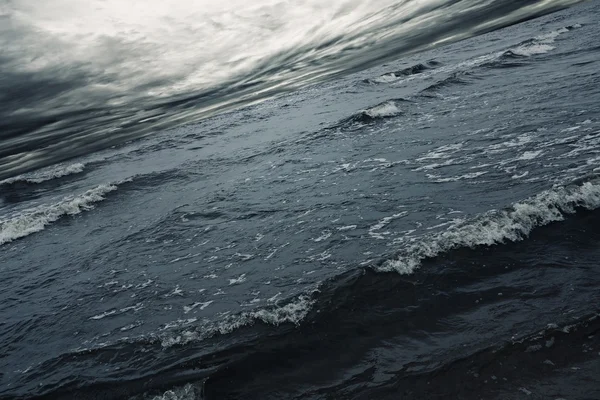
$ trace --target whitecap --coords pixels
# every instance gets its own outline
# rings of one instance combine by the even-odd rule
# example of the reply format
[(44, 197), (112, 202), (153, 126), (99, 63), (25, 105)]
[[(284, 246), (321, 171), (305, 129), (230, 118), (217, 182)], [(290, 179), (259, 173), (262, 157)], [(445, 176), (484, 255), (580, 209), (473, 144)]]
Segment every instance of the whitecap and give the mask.
[(277, 326), (284, 323), (291, 323), (297, 325), (303, 320), (314, 305), (315, 301), (311, 294), (303, 294), (294, 300), (281, 307), (274, 307), (244, 312), (236, 315), (226, 315), (224, 319), (218, 322), (205, 325), (198, 329), (181, 332), (175, 336), (165, 335), (161, 340), (162, 347), (169, 347), (177, 345), (182, 345), (203, 340), (216, 334), (226, 334), (231, 332), (244, 326), (251, 325), (258, 321)]
[(77, 196), (68, 196), (59, 202), (52, 204), (46, 204), (25, 210), (4, 220), (0, 220), (0, 245), (4, 244), (43, 230), (48, 225), (67, 215), (75, 215), (94, 208), (93, 204), (104, 200), (106, 194), (117, 189), (117, 186), (113, 184), (102, 184)]
[(372, 118), (384, 118), (396, 116), (402, 112), (395, 102), (391, 101), (386, 102), (374, 107), (364, 110), (363, 113), (368, 116)]
[(114, 315), (118, 312), (117, 311), (116, 309), (113, 309), (91, 317), (88, 319), (95, 320), (99, 320), (105, 318), (105, 317)]
[(229, 279), (229, 285), (236, 285), (242, 283), (246, 281), (246, 274), (242, 274), (237, 278)]
[(540, 150), (538, 151), (525, 151), (521, 156), (516, 159), (518, 160), (531, 160), (536, 158), (542, 154), (542, 151)]
[(85, 164), (81, 163), (76, 163), (67, 165), (61, 164), (46, 168), (26, 174), (20, 175), (0, 181), (0, 185), (7, 184), (11, 184), (17, 182), (26, 182), (39, 184), (39, 183), (73, 174), (81, 173), (85, 169)]
[(444, 252), (460, 247), (472, 247), (484, 245), (489, 246), (507, 241), (518, 241), (528, 236), (535, 227), (547, 225), (552, 222), (563, 220), (566, 215), (575, 213), (575, 207), (583, 207), (589, 209), (594, 209), (600, 207), (600, 184), (587, 182), (580, 186), (574, 187), (558, 187), (542, 192), (535, 196), (523, 201), (514, 204), (511, 208), (501, 211), (491, 211), (443, 232), (417, 238), (393, 260), (390, 260), (375, 268), (380, 271), (395, 271), (402, 274), (411, 274), (420, 264), (422, 260), (436, 256)]
[(431, 174), (427, 174), (428, 179), (435, 179), (435, 182), (440, 183), (454, 182), (462, 180), (467, 180), (476, 178), (481, 176), (487, 174), (487, 171), (479, 171), (477, 172), (469, 173), (462, 175), (452, 177), (444, 178), (440, 177), (439, 175)]
[(201, 390), (189, 383), (184, 386), (175, 388), (168, 390), (161, 395), (158, 395), (151, 398), (151, 400), (194, 400), (199, 398), (198, 396)]
[(455, 153), (463, 148), (464, 143), (456, 143), (454, 144), (444, 145), (436, 148), (436, 149), (430, 151), (421, 157), (416, 159), (416, 161), (420, 162), (432, 159), (440, 159), (445, 158), (443, 159), (449, 158), (451, 154)]
[(331, 231), (323, 231), (321, 235), (317, 238), (313, 239), (314, 242), (320, 242), (325, 240), (332, 236), (332, 235)]
[(548, 53), (550, 51), (555, 49), (555, 47), (548, 44), (540, 43), (532, 43), (534, 44), (523, 45), (516, 48), (509, 50), (513, 53), (520, 56), (527, 57)]

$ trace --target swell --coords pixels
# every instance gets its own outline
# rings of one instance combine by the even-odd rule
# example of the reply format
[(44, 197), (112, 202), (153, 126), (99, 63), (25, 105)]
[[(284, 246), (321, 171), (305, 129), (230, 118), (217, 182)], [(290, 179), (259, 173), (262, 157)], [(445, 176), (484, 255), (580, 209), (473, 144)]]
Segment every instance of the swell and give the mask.
[[(318, 290), (284, 305), (239, 315), (216, 325), (203, 325), (177, 332), (118, 343), (101, 348), (78, 351), (47, 362), (39, 367), (42, 376), (53, 370), (54, 379), (44, 378), (47, 386), (33, 390), (42, 398), (69, 398), (93, 393), (106, 399), (121, 398), (145, 392), (154, 394), (189, 381), (201, 386), (208, 398), (276, 398), (296, 396), (310, 398), (306, 386), (310, 382), (326, 393), (352, 389), (352, 382), (335, 378), (341, 373), (358, 365), (367, 369), (366, 354), (389, 343), (398, 343), (398, 372), (385, 383), (393, 386), (398, 380), (407, 383), (412, 370), (429, 379), (464, 358), (480, 363), (479, 354), (491, 354), (510, 337), (512, 324), (519, 320), (519, 340), (524, 339), (548, 323), (568, 324), (573, 315), (556, 311), (566, 304), (579, 315), (594, 313), (600, 281), (595, 261), (600, 237), (600, 213), (591, 210), (600, 204), (599, 187), (587, 182), (577, 186), (546, 192), (503, 211), (489, 213), (444, 234), (423, 238), (404, 268), (398, 270), (401, 257), (391, 261), (383, 261), (374, 267), (354, 269), (322, 283)], [(449, 345), (443, 339), (450, 335), (465, 336), (465, 348), (455, 354), (452, 346), (436, 360), (421, 359), (424, 355)], [(507, 317), (509, 311), (513, 322), (505, 327), (500, 325), (491, 337), (479, 332), (478, 314), (497, 321)], [(107, 375), (102, 366), (108, 359), (119, 369)], [(73, 372), (84, 369), (95, 379), (78, 378)], [(567, 290), (565, 282), (582, 285), (577, 293)], [(407, 270), (416, 259), (423, 268)], [(33, 389), (23, 381), (23, 395)], [(539, 313), (538, 318), (531, 318), (532, 309)], [(368, 375), (352, 379), (370, 379)]]

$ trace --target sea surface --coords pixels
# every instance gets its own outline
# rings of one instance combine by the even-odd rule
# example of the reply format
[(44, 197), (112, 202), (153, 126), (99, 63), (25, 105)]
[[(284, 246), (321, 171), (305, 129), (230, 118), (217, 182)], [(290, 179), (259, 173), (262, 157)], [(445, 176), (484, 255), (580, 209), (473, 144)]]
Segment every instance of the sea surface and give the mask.
[(300, 399), (600, 399), (600, 160), (600, 4), (596, 1), (423, 0), (333, 1), (184, 2), (54, 1), (49, 3), (15, 0), (0, 5), (0, 399), (128, 399), (133, 400)]

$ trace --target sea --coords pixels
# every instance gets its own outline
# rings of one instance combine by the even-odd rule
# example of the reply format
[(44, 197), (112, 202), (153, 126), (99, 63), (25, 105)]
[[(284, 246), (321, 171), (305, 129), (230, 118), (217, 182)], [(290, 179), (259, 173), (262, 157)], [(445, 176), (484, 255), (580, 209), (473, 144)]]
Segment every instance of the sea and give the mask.
[(570, 0), (229, 0), (131, 0), (6, 0), (0, 1), (0, 399), (156, 400), (495, 399), (598, 400), (600, 394), (600, 2)]

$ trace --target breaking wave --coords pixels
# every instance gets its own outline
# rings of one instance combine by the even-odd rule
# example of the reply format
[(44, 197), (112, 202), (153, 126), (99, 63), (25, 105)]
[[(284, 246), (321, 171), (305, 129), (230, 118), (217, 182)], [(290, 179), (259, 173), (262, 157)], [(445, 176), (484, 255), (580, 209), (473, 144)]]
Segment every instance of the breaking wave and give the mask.
[(61, 164), (30, 173), (17, 176), (0, 181), (0, 186), (13, 184), (22, 182), (27, 183), (32, 183), (37, 184), (66, 176), (80, 173), (84, 171), (85, 164), (81, 163), (75, 163), (73, 164), (63, 165)]
[[(516, 203), (504, 210), (493, 210), (470, 219), (458, 220), (446, 231), (414, 238), (394, 259), (389, 259), (370, 267), (376, 272), (383, 273), (394, 272), (404, 275), (412, 274), (426, 260), (458, 248), (473, 248), (479, 246), (491, 246), (508, 242), (515, 242), (525, 239), (535, 228), (544, 226), (554, 222), (563, 221), (567, 215), (574, 214), (578, 208), (592, 210), (600, 207), (600, 183), (588, 181), (582, 184), (555, 188), (542, 192), (535, 196)], [(321, 287), (326, 283), (322, 282), (319, 286), (280, 307), (257, 310), (229, 316), (216, 324), (212, 325), (208, 324), (181, 332), (175, 335), (165, 334), (160, 339), (163, 347), (179, 346), (203, 340), (216, 334), (228, 334), (239, 328), (261, 322), (275, 326), (285, 323), (300, 324), (311, 311), (320, 298)]]
[(405, 111), (402, 107), (403, 104), (408, 104), (409, 102), (403, 99), (397, 99), (393, 100), (389, 100), (369, 108), (360, 111), (351, 116), (340, 121), (335, 127), (350, 127), (354, 125), (362, 125), (375, 123), (387, 119), (399, 116), (405, 113)]
[(105, 199), (106, 194), (117, 189), (116, 184), (102, 184), (79, 195), (66, 197), (57, 203), (41, 205), (18, 213), (17, 214), (0, 221), (0, 245), (11, 242), (17, 239), (22, 238), (37, 232), (44, 230), (46, 226), (56, 221), (65, 216), (80, 214), (80, 213), (94, 208), (94, 204)]
[(464, 221), (443, 232), (424, 237), (415, 238), (413, 242), (394, 259), (386, 261), (376, 267), (376, 271), (387, 272), (395, 271), (401, 274), (411, 274), (418, 268), (424, 259), (435, 257), (450, 250), (462, 247), (470, 248), (483, 245), (489, 246), (507, 241), (518, 241), (527, 237), (534, 228), (546, 225), (553, 222), (562, 221), (566, 215), (575, 213), (577, 208), (595, 209), (600, 206), (600, 185), (596, 182), (586, 182), (580, 186), (572, 187), (559, 187), (542, 192), (532, 198), (516, 203), (507, 210), (488, 212), (473, 219)]

